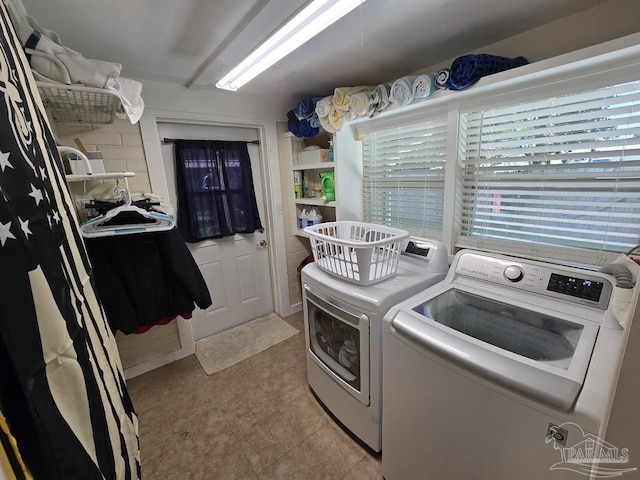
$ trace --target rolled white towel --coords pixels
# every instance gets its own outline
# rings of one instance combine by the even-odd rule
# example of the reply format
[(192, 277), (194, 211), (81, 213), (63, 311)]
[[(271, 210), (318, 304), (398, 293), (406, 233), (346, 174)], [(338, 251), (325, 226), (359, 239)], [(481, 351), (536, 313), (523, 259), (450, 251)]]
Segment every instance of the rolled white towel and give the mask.
[(392, 85), (390, 95), (391, 102), (403, 106), (408, 105), (413, 99), (413, 83), (417, 76), (405, 76), (395, 81)]
[(350, 96), (350, 110), (352, 110), (359, 116), (363, 116), (367, 114), (368, 109), (371, 97), (371, 91), (362, 91), (354, 94)]
[(425, 98), (431, 95), (435, 88), (434, 82), (435, 80), (435, 75), (431, 73), (419, 75), (414, 81), (412, 86), (413, 94), (414, 98)]
[(334, 97), (332, 94), (331, 96), (327, 96), (320, 99), (316, 104), (316, 112), (319, 118), (328, 117), (331, 107), (333, 103)]

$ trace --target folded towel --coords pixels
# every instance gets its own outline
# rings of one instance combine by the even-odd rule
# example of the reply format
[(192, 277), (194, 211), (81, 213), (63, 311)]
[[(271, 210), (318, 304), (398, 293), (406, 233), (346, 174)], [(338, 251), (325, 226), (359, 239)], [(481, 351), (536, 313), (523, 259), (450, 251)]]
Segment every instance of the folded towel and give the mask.
[(295, 114), (299, 120), (309, 119), (315, 112), (316, 104), (320, 97), (310, 97), (299, 102), (294, 109)]
[(295, 114), (294, 110), (290, 110), (287, 114), (288, 120), (288, 125), (289, 131), (297, 137), (302, 137), (306, 138), (313, 137), (317, 136), (319, 132), (319, 128), (315, 128), (311, 126), (308, 120), (299, 120)]
[(390, 93), (390, 98), (391, 102), (404, 106), (408, 105), (413, 99), (413, 83), (417, 77), (415, 76), (405, 76), (395, 81), (392, 85)]
[(336, 107), (340, 110), (345, 111), (349, 109), (350, 99), (351, 95), (361, 92), (366, 91), (370, 91), (374, 88), (367, 86), (354, 86), (352, 87), (339, 87), (334, 90), (334, 97), (333, 102)]
[(435, 87), (438, 89), (449, 89), (450, 69), (446, 68), (440, 70), (437, 74), (435, 80)]
[(467, 88), (474, 84), (482, 77), (524, 65), (529, 63), (527, 59), (523, 57), (510, 58), (486, 54), (480, 54), (476, 55), (467, 55), (457, 58), (451, 65), (449, 88), (453, 90), (462, 90)]
[(350, 106), (349, 110), (351, 110), (358, 116), (362, 116), (366, 115), (368, 110), (371, 94), (371, 92), (367, 90), (367, 91), (360, 92), (350, 95)]
[(435, 75), (431, 73), (418, 75), (412, 84), (413, 98), (425, 98), (432, 94), (434, 90), (434, 83)]
[(367, 117), (374, 117), (387, 108), (390, 103), (389, 94), (390, 94), (391, 84), (385, 83), (377, 86), (371, 94), (368, 108), (367, 113)]
[(333, 103), (334, 97), (333, 95), (321, 98), (316, 104), (316, 112), (319, 117), (328, 117), (331, 107)]
[[(58, 35), (51, 31), (43, 28), (30, 16), (26, 16), (20, 22), (17, 29), (21, 40), (25, 46), (54, 56), (64, 64), (68, 71), (71, 83), (79, 83), (91, 87), (104, 88), (110, 80), (119, 76), (122, 68), (120, 64), (85, 58), (79, 53), (63, 45)], [(29, 61), (32, 68), (49, 79), (60, 82), (65, 82), (66, 78), (57, 66), (49, 59), (39, 56), (33, 55)]]

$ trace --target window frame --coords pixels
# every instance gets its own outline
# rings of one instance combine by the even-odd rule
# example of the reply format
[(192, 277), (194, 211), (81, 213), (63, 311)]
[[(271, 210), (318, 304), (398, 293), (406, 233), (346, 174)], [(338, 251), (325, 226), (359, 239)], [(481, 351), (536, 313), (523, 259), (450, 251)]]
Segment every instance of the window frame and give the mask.
[[(625, 37), (483, 78), (472, 88), (462, 91), (439, 91), (430, 97), (417, 101), (405, 107), (392, 107), (374, 119), (362, 119), (350, 122), (344, 129), (336, 133), (336, 141), (339, 146), (341, 137), (351, 136), (361, 140), (368, 132), (424, 122), (445, 111), (448, 117), (447, 138), (447, 157), (445, 167), (445, 184), (442, 239), (452, 255), (461, 248), (456, 245), (456, 226), (457, 213), (461, 207), (458, 197), (459, 167), (458, 137), (461, 112), (530, 101), (637, 80), (640, 69), (640, 34), (633, 34)], [(603, 264), (614, 260), (620, 253), (568, 248), (542, 248), (532, 251), (529, 244), (513, 245), (496, 245), (495, 250), (504, 253), (581, 265)], [(338, 172), (350, 169), (354, 162), (362, 163), (362, 158), (350, 157), (345, 165), (339, 166), (343, 158), (338, 155)], [(338, 209), (338, 219), (342, 218)], [(364, 218), (361, 210), (360, 219)]]

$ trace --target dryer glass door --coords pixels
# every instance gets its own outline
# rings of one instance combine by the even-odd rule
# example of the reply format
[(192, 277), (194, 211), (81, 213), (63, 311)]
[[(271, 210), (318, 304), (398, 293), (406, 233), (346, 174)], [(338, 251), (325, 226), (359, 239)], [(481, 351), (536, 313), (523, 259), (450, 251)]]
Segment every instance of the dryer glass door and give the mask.
[(327, 298), (319, 292), (312, 292), (308, 284), (305, 288), (305, 302), (307, 327), (309, 332), (308, 347), (314, 361), (332, 378), (340, 385), (365, 405), (369, 405), (369, 320), (366, 314), (355, 312), (352, 307), (342, 304), (334, 299)]

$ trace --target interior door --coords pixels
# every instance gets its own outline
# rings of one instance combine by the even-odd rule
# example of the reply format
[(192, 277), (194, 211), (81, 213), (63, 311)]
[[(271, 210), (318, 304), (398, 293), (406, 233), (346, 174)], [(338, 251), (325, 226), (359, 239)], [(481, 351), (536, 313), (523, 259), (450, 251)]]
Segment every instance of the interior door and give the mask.
[[(268, 250), (265, 246), (269, 236), (265, 233), (237, 234), (232, 237), (208, 240), (188, 245), (203, 275), (211, 293), (213, 304), (206, 311), (196, 310), (192, 319), (192, 327), (195, 341), (240, 324), (273, 311), (273, 299)], [(258, 132), (255, 128), (227, 127), (173, 123), (158, 123), (159, 138), (219, 140), (239, 140), (252, 141), (258, 139)], [(250, 156), (257, 202), (263, 226), (266, 226), (266, 221), (259, 146), (249, 144), (248, 148)], [(169, 187), (169, 199), (172, 205), (177, 206), (177, 200), (175, 182), (175, 160), (173, 143), (162, 144), (163, 161)]]

